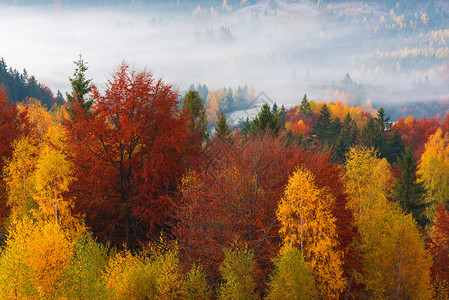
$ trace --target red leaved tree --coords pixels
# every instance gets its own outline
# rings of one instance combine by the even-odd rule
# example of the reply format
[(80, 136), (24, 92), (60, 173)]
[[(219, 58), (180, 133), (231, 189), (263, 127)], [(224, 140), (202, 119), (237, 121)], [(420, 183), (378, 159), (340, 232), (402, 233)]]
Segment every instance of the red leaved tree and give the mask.
[(189, 132), (189, 117), (179, 110), (178, 95), (171, 86), (153, 78), (152, 74), (147, 71), (138, 72), (132, 69), (124, 62), (120, 65), (107, 84), (103, 95), (95, 86), (91, 94), (94, 104), (90, 111), (86, 111), (79, 102), (74, 103), (72, 118), (64, 121), (68, 134), (69, 157), (74, 163), (74, 174), (77, 180), (73, 182), (70, 190), (75, 198), (75, 210), (85, 215), (87, 224), (99, 238), (118, 244), (125, 243), (132, 248), (142, 241), (166, 226), (166, 222), (172, 220), (176, 204), (172, 196), (176, 190), (179, 179), (199, 149), (199, 137)]
[(203, 159), (197, 168), (184, 177), (181, 188), (182, 202), (176, 234), (181, 245), (182, 255), (194, 262), (201, 262), (215, 279), (218, 279), (217, 267), (223, 258), (223, 248), (228, 247), (236, 240), (248, 245), (254, 251), (258, 264), (261, 289), (272, 268), (271, 260), (278, 252), (280, 243), (278, 222), (276, 216), (276, 210), (289, 177), (299, 166), (304, 166), (312, 171), (317, 176), (317, 185), (327, 187), (337, 200), (332, 212), (336, 215), (340, 247), (345, 248), (351, 243), (354, 235), (354, 229), (351, 224), (353, 215), (346, 209), (346, 196), (343, 191), (339, 175), (340, 167), (328, 161), (328, 153), (313, 153), (294, 146), (287, 146), (283, 138), (276, 138), (268, 134), (253, 137), (243, 143), (237, 139), (232, 142), (213, 139), (205, 150)]
[(429, 245), (430, 251), (433, 257), (433, 265), (431, 269), (436, 292), (438, 299), (449, 296), (449, 212), (445, 209), (443, 204), (440, 203), (437, 207), (436, 220), (433, 227)]
[(0, 220), (4, 218), (8, 213), (9, 209), (6, 204), (6, 197), (5, 184), (3, 180), (3, 169), (8, 159), (10, 159), (13, 151), (13, 141), (21, 135), (26, 134), (29, 129), (29, 124), (26, 110), (21, 113), (19, 113), (15, 104), (9, 104), (7, 95), (4, 90), (0, 86)]
[(440, 125), (440, 123), (434, 118), (427, 119), (427, 117), (420, 119), (413, 119), (411, 116), (405, 119), (400, 118), (396, 124), (392, 126), (391, 130), (397, 129), (401, 135), (402, 138), (405, 143), (411, 143), (415, 150), (415, 157), (420, 158), (425, 149), (425, 144), (430, 136), (434, 134)]

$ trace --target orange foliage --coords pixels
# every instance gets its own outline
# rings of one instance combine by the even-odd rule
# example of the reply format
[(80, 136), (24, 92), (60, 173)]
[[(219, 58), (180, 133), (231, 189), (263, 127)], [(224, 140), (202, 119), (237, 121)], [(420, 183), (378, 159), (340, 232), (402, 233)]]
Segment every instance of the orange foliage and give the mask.
[(210, 124), (215, 124), (215, 123), (218, 119), (217, 112), (218, 114), (219, 107), (217, 97), (217, 92), (211, 91), (209, 91), (209, 93), (207, 97), (207, 110), (206, 108), (207, 119)]
[(290, 127), (290, 131), (295, 135), (301, 134), (303, 136), (307, 136), (308, 134), (311, 130), (311, 128), (305, 124), (304, 124), (303, 120), (299, 120), (297, 123), (293, 123)]

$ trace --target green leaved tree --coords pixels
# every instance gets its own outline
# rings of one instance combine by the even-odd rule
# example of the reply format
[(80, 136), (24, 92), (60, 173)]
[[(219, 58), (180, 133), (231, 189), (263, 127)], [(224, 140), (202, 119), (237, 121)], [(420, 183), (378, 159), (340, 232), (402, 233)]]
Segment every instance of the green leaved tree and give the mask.
[[(92, 88), (91, 83), (92, 79), (86, 79), (85, 73), (88, 69), (87, 64), (82, 57), (81, 53), (78, 60), (74, 61), (76, 68), (72, 78), (69, 78), (72, 88), (72, 93), (66, 93), (67, 100), (69, 104), (69, 106), (73, 106), (78, 100), (85, 111), (89, 111), (94, 101), (87, 96), (90, 92)], [(69, 108), (69, 111), (73, 118), (74, 111)]]

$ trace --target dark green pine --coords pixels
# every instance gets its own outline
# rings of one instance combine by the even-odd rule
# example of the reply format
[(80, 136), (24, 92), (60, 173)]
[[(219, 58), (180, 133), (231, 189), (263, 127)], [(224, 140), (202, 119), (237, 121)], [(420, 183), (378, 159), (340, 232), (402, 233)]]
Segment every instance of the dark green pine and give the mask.
[(423, 227), (428, 224), (429, 220), (425, 215), (425, 208), (431, 204), (423, 202), (425, 190), (423, 182), (419, 180), (419, 176), (417, 172), (418, 166), (417, 160), (414, 156), (412, 145), (405, 147), (407, 148), (398, 162), (398, 167), (400, 171), (400, 177), (396, 179), (396, 185), (395, 190), (396, 194), (396, 198), (400, 205), (406, 213), (411, 213), (417, 222)]

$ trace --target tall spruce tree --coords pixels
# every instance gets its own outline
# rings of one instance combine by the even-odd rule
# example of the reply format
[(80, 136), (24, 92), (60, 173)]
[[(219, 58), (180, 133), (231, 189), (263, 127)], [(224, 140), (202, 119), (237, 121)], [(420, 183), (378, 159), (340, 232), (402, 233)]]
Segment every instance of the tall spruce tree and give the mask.
[(385, 108), (381, 107), (377, 110), (377, 114), (376, 121), (378, 123), (380, 132), (381, 131), (384, 132), (390, 129), (392, 124), (390, 121), (390, 116), (386, 114)]
[(307, 98), (307, 96), (305, 93), (304, 96), (299, 107), (299, 111), (306, 116), (309, 116), (311, 113), (311, 109), (310, 104)]
[(350, 148), (356, 144), (358, 133), (358, 129), (356, 123), (352, 118), (348, 112), (343, 122), (340, 134), (336, 142), (334, 156), (336, 159), (344, 161), (346, 153), (348, 152)]
[(412, 146), (408, 145), (398, 163), (398, 167), (400, 171), (400, 177), (396, 179), (395, 194), (397, 200), (406, 213), (411, 213), (415, 220), (423, 227), (429, 223), (429, 219), (425, 215), (425, 210), (429, 203), (423, 203), (425, 189), (422, 181), (419, 181), (420, 177), (417, 172), (418, 166), (417, 160), (414, 156), (414, 152)]
[(367, 148), (374, 148), (376, 151), (381, 152), (382, 147), (383, 143), (383, 132), (380, 130), (379, 125), (375, 118), (371, 117), (367, 123), (363, 128), (361, 133), (360, 140), (361, 144)]
[(248, 116), (244, 122), (243, 122), (241, 131), (244, 136), (248, 134), (250, 131), (251, 127), (251, 123), (252, 123), (249, 119), (249, 118)]
[(216, 123), (215, 132), (216, 137), (220, 139), (224, 139), (228, 138), (231, 133), (231, 129), (229, 127), (227, 123), (226, 117), (223, 111), (220, 111), (220, 115)]
[[(88, 69), (87, 64), (82, 57), (81, 53), (78, 60), (73, 62), (76, 66), (76, 68), (72, 78), (69, 78), (72, 88), (72, 93), (66, 93), (66, 97), (69, 105), (72, 106), (78, 101), (79, 101), (81, 105), (86, 111), (90, 111), (90, 109), (93, 103), (93, 100), (88, 98), (88, 95), (92, 88), (91, 83), (92, 79), (87, 79), (85, 74)], [(69, 111), (73, 117), (74, 112), (69, 106)]]
[(311, 134), (314, 140), (320, 141), (324, 144), (329, 144), (331, 136), (330, 135), (331, 128), (332, 122), (330, 111), (327, 105), (325, 104), (324, 104), (320, 112), (318, 119), (313, 128)]
[(398, 130), (394, 129), (395, 130), (390, 130), (390, 134), (386, 136), (385, 141), (384, 147), (382, 150), (382, 154), (391, 164), (396, 163), (403, 153), (405, 148), (402, 138)]

